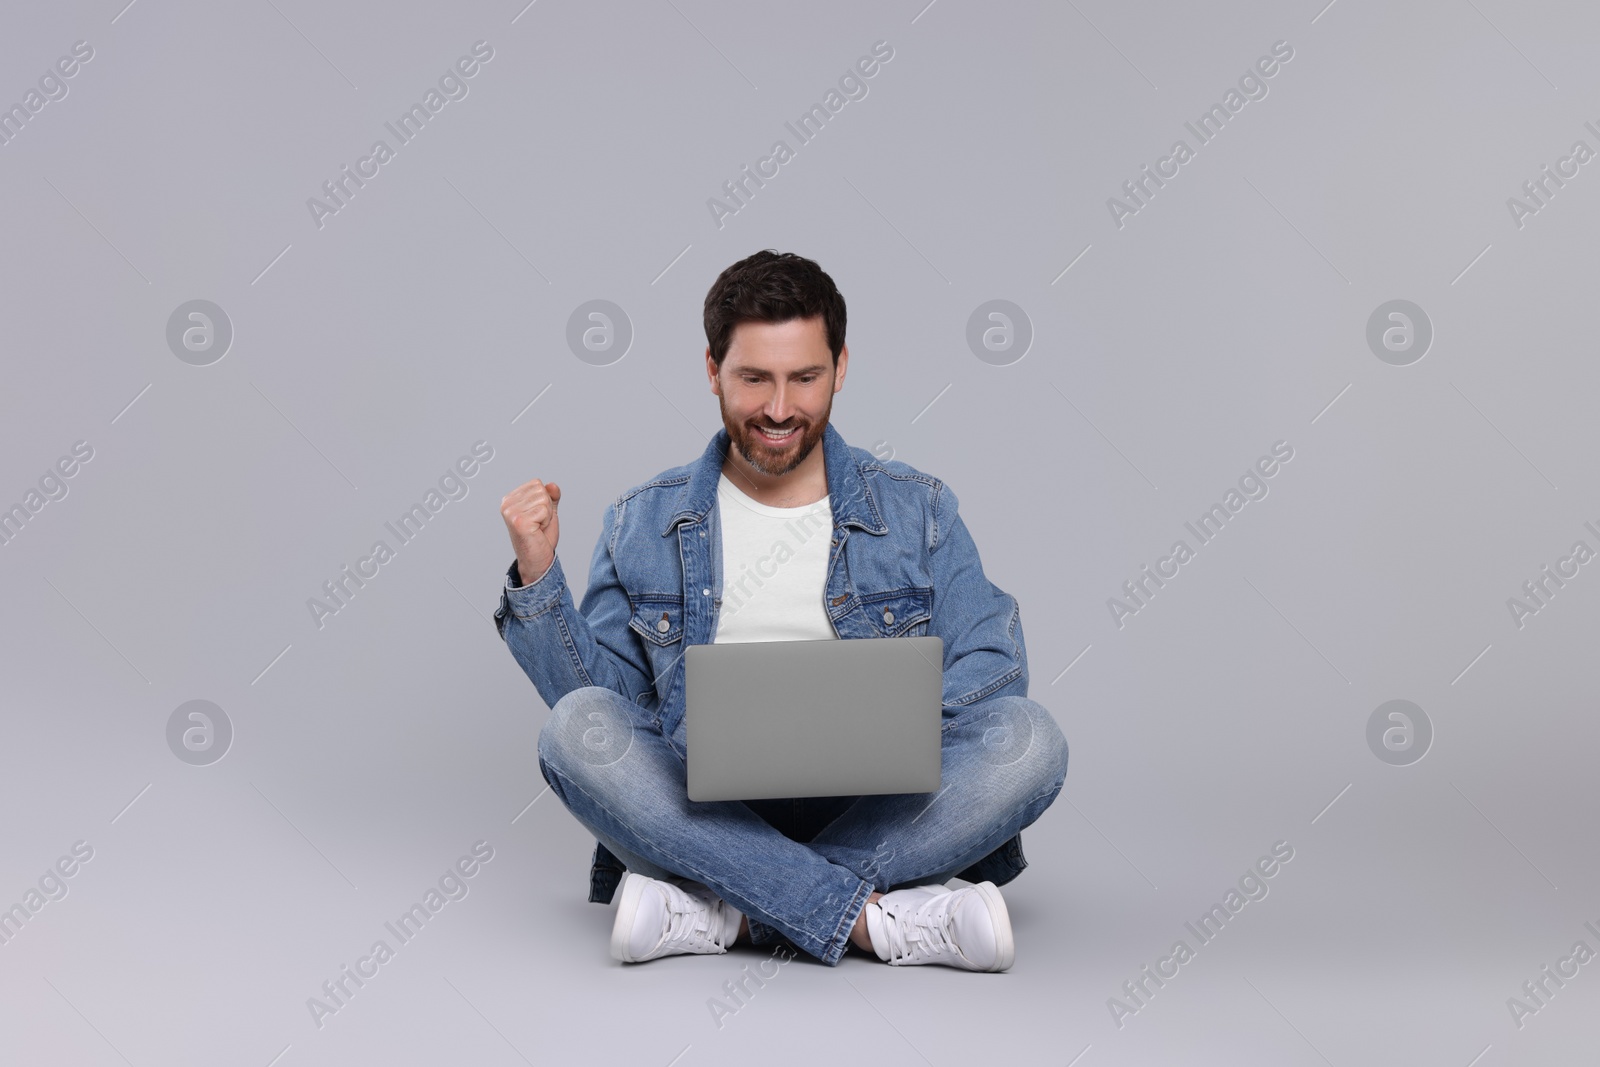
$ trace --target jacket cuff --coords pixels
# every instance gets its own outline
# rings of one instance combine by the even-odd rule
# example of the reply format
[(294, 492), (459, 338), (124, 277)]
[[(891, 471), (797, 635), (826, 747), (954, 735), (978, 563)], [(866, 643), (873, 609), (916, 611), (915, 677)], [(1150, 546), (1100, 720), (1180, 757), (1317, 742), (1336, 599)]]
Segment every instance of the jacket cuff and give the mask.
[(509, 614), (524, 618), (531, 617), (548, 610), (559, 602), (566, 583), (558, 556), (543, 575), (531, 583), (523, 584), (517, 563), (514, 559), (507, 571), (499, 606), (494, 614), (497, 624)]

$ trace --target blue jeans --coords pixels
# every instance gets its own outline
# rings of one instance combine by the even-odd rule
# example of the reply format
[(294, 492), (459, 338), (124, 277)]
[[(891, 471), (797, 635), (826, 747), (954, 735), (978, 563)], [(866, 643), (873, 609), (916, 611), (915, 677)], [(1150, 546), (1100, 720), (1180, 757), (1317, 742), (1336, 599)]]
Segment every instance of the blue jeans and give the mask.
[(684, 730), (664, 737), (650, 712), (610, 689), (591, 686), (572, 690), (557, 702), (537, 741), (541, 773), (569, 811), (630, 870), (656, 879), (676, 875), (703, 884), (748, 917), (753, 943), (783, 938), (830, 966), (840, 962), (851, 930), (870, 892), (947, 880), (987, 855), (1039, 818), (1062, 789), (1068, 761), (1068, 745), (1048, 710), (1028, 697), (1004, 696), (973, 704), (945, 716), (942, 725), (942, 783), (939, 792), (769, 800), (695, 802), (687, 799)]

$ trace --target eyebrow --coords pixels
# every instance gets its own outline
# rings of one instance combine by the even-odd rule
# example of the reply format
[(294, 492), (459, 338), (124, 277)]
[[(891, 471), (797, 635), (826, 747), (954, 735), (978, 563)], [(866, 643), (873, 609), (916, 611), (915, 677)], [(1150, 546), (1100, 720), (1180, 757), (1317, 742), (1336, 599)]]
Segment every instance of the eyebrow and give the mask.
[[(790, 377), (808, 374), (820, 374), (828, 368), (823, 364), (813, 364), (790, 372)], [(732, 373), (743, 375), (750, 374), (765, 377), (771, 377), (771, 372), (751, 367), (736, 367)]]

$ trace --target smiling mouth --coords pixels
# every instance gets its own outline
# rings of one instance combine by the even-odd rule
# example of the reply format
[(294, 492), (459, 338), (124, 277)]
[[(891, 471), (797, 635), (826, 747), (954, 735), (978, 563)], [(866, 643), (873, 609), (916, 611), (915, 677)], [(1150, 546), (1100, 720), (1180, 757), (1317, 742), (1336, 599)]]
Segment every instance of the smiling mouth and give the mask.
[(798, 427), (792, 427), (781, 435), (776, 436), (766, 430), (766, 428), (757, 426), (756, 430), (763, 440), (775, 444), (781, 444), (785, 443), (794, 437), (798, 432)]

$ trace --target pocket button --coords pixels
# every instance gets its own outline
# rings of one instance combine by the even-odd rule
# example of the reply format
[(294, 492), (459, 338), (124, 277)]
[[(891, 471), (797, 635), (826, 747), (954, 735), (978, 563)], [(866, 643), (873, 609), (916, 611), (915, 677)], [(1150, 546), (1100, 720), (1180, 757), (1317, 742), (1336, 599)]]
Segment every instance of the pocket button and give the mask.
[(894, 621), (894, 615), (892, 610), (885, 610), (883, 614), (883, 620), (886, 625), (892, 625)]

